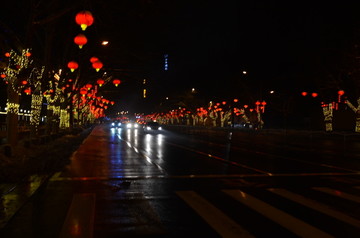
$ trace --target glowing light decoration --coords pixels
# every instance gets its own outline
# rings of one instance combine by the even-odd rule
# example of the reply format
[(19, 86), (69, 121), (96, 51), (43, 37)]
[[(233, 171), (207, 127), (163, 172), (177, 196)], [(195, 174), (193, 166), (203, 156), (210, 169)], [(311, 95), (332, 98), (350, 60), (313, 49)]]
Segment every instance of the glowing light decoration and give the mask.
[(102, 79), (98, 79), (97, 82), (97, 84), (101, 87), (104, 83), (105, 81)]
[(19, 110), (20, 104), (15, 103), (11, 103), (7, 102), (6, 109), (7, 109), (7, 113), (16, 114), (20, 113), (19, 112)]
[(341, 101), (341, 97), (345, 94), (344, 90), (339, 90), (338, 93), (338, 100), (339, 104)]
[(122, 82), (118, 79), (114, 79), (113, 82), (113, 83), (116, 87)]
[(81, 88), (80, 90), (80, 94), (84, 97), (87, 93), (88, 90), (85, 88)]
[(91, 63), (95, 63), (97, 61), (101, 61), (96, 57), (91, 57), (90, 60)]
[(314, 92), (313, 94), (312, 92), (312, 97), (314, 97), (314, 98), (318, 96), (318, 93)]
[(92, 88), (92, 84), (86, 84), (85, 87), (89, 90)]
[(305, 91), (301, 93), (302, 96), (306, 96), (307, 95), (307, 91), (306, 93)]
[(99, 71), (103, 66), (102, 62), (100, 61), (94, 61), (96, 62), (92, 63), (92, 66), (98, 73)]
[(77, 13), (77, 14), (75, 18), (76, 23), (80, 26), (83, 31), (85, 31), (87, 27), (92, 25), (94, 21), (94, 19), (91, 12), (89, 11), (84, 10)]
[(27, 94), (25, 95), (30, 95), (31, 93), (31, 88), (30, 87), (25, 89), (24, 88), (24, 92)]
[(87, 42), (88, 41), (85, 35), (83, 34), (78, 34), (74, 39), (74, 43), (78, 45), (81, 50), (84, 44), (85, 45)]
[(79, 66), (77, 62), (73, 61), (71, 61), (67, 64), (69, 65), (67, 65), (71, 72), (74, 72), (78, 67)]

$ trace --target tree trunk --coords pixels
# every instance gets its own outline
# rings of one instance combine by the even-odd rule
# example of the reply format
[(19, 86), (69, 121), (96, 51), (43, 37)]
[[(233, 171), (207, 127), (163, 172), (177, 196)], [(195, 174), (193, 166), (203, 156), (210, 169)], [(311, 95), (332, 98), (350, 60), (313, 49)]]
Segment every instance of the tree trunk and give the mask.
[(7, 114), (6, 120), (7, 126), (7, 143), (11, 145), (12, 147), (18, 144), (18, 118), (19, 106), (20, 96), (13, 88), (9, 83), (7, 92), (8, 93)]

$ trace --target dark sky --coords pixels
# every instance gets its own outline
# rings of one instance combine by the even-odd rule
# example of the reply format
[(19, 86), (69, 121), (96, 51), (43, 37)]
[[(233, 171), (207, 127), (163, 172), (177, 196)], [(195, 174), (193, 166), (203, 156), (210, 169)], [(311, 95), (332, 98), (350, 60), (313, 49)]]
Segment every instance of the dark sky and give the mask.
[[(120, 100), (134, 101), (141, 94), (139, 88), (143, 78), (148, 79), (149, 96), (156, 98), (175, 94), (195, 87), (203, 96), (218, 98), (234, 97), (240, 94), (250, 94), (255, 98), (259, 90), (276, 89), (286, 90), (310, 85), (317, 76), (315, 68), (328, 52), (349, 50), (357, 41), (357, 35), (359, 30), (360, 8), (357, 3), (307, 3), (303, 1), (276, 2), (272, 1), (241, 1), (235, 0), (215, 1), (195, 0), (191, 1), (167, 0), (157, 0), (95, 1), (86, 0), (82, 1), (63, 1), (57, 5), (51, 4), (58, 1), (41, 1), (42, 7), (39, 16), (45, 18), (65, 7), (69, 9), (58, 21), (60, 28), (56, 28), (61, 43), (71, 40), (79, 31), (72, 19), (78, 10), (91, 10), (95, 18), (95, 23), (85, 33), (89, 35), (88, 54), (93, 52), (103, 59), (106, 68), (117, 77), (121, 78), (124, 83), (111, 97), (119, 96)], [(21, 28), (29, 13), (28, 8), (21, 8), (21, 1), (17, 1), (17, 5), (9, 7), (9, 13), (16, 11), (18, 15), (4, 14), (0, 17), (1, 21), (7, 23), (21, 34)], [(169, 70), (164, 72), (163, 54), (169, 54)], [(65, 62), (72, 52), (68, 45), (63, 56), (58, 58)], [(101, 48), (96, 44), (103, 39), (111, 41), (107, 48)], [(247, 75), (242, 74), (243, 69), (247, 71)]]

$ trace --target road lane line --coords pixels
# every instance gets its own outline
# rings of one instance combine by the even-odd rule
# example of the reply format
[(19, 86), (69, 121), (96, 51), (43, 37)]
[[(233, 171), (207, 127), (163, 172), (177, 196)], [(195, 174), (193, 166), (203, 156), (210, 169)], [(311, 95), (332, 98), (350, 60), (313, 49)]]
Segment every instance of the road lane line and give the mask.
[(311, 189), (318, 191), (332, 195), (338, 197), (352, 201), (359, 203), (360, 203), (360, 197), (355, 195), (350, 194), (336, 189), (333, 189), (325, 187), (314, 187)]
[(230, 164), (235, 166), (244, 168), (255, 171), (256, 172), (268, 175), (269, 176), (271, 176), (273, 174), (266, 171), (255, 168), (242, 164), (232, 161), (224, 159), (218, 156), (212, 155), (198, 150), (192, 149), (188, 147), (183, 146), (176, 144), (168, 142), (166, 142), (166, 143), (176, 147), (184, 149), (201, 155), (218, 160), (219, 161)]
[(343, 213), (333, 209), (323, 204), (295, 193), (293, 193), (287, 190), (278, 188), (272, 188), (267, 190), (270, 191), (278, 195), (312, 209), (327, 215), (336, 219), (344, 222), (353, 226), (360, 228), (360, 221)]
[(83, 193), (79, 194), (74, 194), (72, 201), (65, 220), (59, 238), (72, 238), (74, 237), (79, 238), (92, 238), (93, 236), (94, 217), (95, 209), (95, 201), (96, 197), (94, 193)]
[(301, 237), (312, 237), (317, 238), (324, 237), (334, 237), (329, 234), (322, 231), (311, 225), (306, 223), (301, 220), (294, 217), (256, 198), (239, 190), (221, 190), (236, 200), (258, 212), (263, 215), (279, 224), (297, 235)]
[(196, 193), (192, 191), (176, 191), (176, 194), (182, 199), (193, 209), (222, 237), (244, 237), (242, 238), (251, 237), (255, 237), (249, 233), (249, 232), (239, 225), (237, 223), (227, 216), (221, 211), (206, 200)]

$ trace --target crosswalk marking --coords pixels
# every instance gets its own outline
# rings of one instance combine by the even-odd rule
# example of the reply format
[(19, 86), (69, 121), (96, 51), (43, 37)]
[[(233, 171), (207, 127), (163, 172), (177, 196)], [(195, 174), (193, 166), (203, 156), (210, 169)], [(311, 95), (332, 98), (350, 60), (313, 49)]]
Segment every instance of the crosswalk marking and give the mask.
[(83, 193), (81, 194), (74, 194), (72, 201), (65, 220), (59, 238), (70, 238), (74, 237), (83, 238), (93, 238), (93, 228), (95, 209), (95, 193)]
[(323, 204), (307, 198), (298, 194), (293, 193), (287, 190), (278, 188), (272, 188), (268, 190), (276, 194), (303, 205), (332, 217), (342, 221), (359, 228), (360, 226), (360, 221), (345, 214), (341, 212), (335, 210)]
[(190, 206), (217, 232), (223, 237), (245, 237), (243, 238), (250, 237), (254, 237), (249, 232), (239, 225), (234, 221), (206, 200), (196, 193), (192, 191), (176, 191), (177, 195), (181, 198)]
[(358, 196), (352, 195), (348, 193), (335, 189), (333, 189), (325, 187), (313, 187), (312, 189), (326, 193), (337, 197), (341, 197), (341, 198), (345, 199), (359, 203), (360, 203), (360, 197)]
[(286, 228), (292, 232), (302, 237), (312, 237), (316, 238), (329, 237), (334, 237), (329, 234), (322, 231), (294, 217), (266, 203), (248, 194), (247, 194), (240, 190), (221, 190), (236, 200), (258, 212), (270, 219), (276, 222), (282, 226)]

